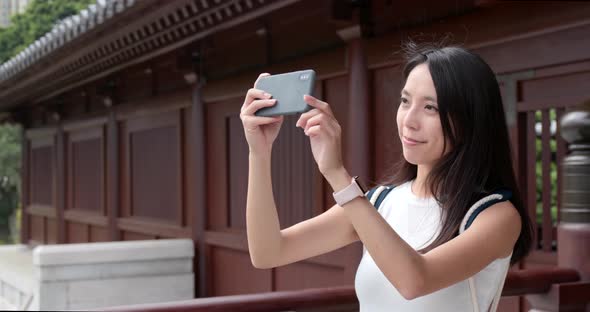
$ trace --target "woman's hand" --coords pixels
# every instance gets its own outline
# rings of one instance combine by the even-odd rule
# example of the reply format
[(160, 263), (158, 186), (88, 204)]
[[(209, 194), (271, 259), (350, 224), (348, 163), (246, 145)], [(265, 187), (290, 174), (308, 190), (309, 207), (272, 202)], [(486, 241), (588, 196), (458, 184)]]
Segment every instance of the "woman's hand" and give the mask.
[(303, 114), (302, 114), (295, 125), (304, 129), (306, 135), (310, 137), (310, 140), (312, 152), (321, 173), (325, 176), (337, 171), (343, 168), (341, 141), (341, 128), (333, 113), (330, 108), (328, 103), (321, 101), (310, 95), (304, 95), (305, 102), (315, 108)]
[[(275, 105), (276, 99), (271, 99), (271, 95), (261, 90), (253, 88), (248, 90), (241, 111), (240, 115), (243, 125), (246, 139), (249, 145), (250, 153), (270, 153), (272, 149), (272, 145), (280, 130), (283, 120), (283, 116), (269, 117), (263, 117), (255, 116), (254, 113), (261, 108)], [(267, 73), (262, 73), (258, 78), (254, 85), (262, 77), (271, 75)]]

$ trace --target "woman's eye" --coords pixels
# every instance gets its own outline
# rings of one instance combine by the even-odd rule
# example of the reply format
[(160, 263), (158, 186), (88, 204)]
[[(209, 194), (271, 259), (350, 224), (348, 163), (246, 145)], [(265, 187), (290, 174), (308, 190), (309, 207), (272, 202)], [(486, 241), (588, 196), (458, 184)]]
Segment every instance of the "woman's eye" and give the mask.
[(401, 96), (400, 102), (403, 104), (407, 104), (408, 102), (408, 100), (406, 98), (402, 97)]
[(427, 105), (424, 107), (428, 110), (429, 110), (433, 111), (438, 112), (438, 108), (432, 105)]

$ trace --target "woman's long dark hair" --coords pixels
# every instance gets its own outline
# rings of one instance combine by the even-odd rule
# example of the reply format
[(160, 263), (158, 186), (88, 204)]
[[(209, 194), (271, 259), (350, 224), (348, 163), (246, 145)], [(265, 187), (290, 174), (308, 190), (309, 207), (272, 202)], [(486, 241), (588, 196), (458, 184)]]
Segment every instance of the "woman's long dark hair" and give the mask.
[[(522, 202), (513, 170), (509, 138), (499, 86), (492, 70), (479, 56), (460, 47), (445, 47), (419, 46), (410, 42), (406, 48), (407, 62), (403, 71), (404, 85), (409, 74), (417, 65), (424, 64), (428, 66), (435, 86), (440, 118), (446, 146), (451, 146), (450, 151), (441, 158), (431, 171), (426, 180), (426, 185), (442, 208), (442, 226), (439, 234), (432, 243), (420, 252), (426, 252), (454, 238), (459, 232), (460, 223), (470, 207), (481, 198), (499, 188), (509, 188), (512, 193), (511, 201), (520, 214), (522, 226), (520, 235), (514, 247), (511, 263), (517, 262), (528, 254), (532, 241), (532, 227), (528, 213)], [(395, 169), (396, 174), (382, 184), (391, 184), (398, 185), (416, 178), (417, 166), (409, 163), (403, 157)]]

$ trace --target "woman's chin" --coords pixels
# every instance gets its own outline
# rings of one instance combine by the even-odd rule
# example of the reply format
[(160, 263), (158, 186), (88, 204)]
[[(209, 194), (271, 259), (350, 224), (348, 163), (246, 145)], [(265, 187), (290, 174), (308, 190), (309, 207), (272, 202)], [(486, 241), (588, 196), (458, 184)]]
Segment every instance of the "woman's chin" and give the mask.
[(420, 158), (415, 155), (408, 155), (408, 154), (404, 152), (403, 155), (405, 160), (409, 163), (413, 165), (418, 165), (420, 162)]

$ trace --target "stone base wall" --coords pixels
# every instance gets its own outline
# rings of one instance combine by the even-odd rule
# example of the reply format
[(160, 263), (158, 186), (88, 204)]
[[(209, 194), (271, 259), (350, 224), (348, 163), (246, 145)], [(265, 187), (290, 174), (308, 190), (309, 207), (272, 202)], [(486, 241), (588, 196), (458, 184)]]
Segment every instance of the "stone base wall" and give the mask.
[(166, 240), (131, 241), (37, 246), (33, 251), (22, 245), (0, 247), (0, 293), (0, 309), (33, 310), (70, 310), (91, 309), (121, 305), (161, 302), (192, 299), (194, 295), (194, 279), (193, 266), (194, 248), (193, 241), (189, 239), (172, 239)]

